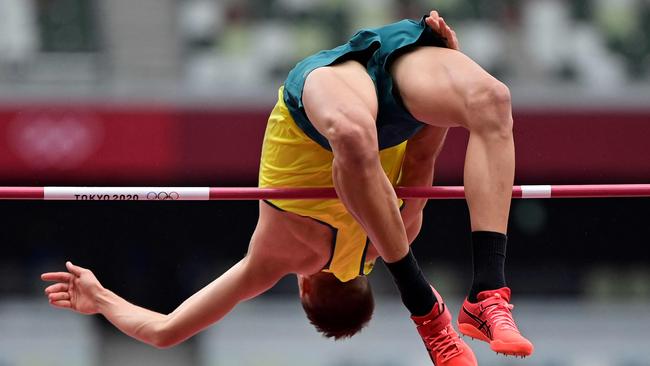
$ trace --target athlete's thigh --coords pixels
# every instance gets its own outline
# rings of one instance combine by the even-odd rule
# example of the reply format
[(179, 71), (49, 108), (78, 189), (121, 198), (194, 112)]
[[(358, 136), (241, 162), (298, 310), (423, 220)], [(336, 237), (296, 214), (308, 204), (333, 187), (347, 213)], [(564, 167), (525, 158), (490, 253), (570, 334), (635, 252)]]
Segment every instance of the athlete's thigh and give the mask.
[(323, 135), (328, 138), (335, 124), (340, 122), (360, 124), (364, 127), (375, 129), (375, 122), (377, 114), (378, 104), (374, 84), (363, 65), (355, 61), (347, 61), (336, 65), (318, 68), (310, 73), (306, 79), (303, 91), (302, 100), (307, 116), (317, 130)]
[(426, 123), (442, 127), (465, 126), (467, 119), (467, 101), (473, 91), (478, 89), (479, 85), (496, 81), (493, 77), (467, 56), (458, 51), (445, 48), (433, 47), (421, 47), (399, 57), (392, 65), (391, 72), (404, 104), (411, 114), (417, 119)]

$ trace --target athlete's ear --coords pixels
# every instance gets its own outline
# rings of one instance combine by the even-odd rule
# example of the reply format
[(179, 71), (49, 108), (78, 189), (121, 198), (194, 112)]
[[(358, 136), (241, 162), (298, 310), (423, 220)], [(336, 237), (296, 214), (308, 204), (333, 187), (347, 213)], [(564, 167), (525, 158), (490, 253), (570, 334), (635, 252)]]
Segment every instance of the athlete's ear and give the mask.
[(306, 276), (301, 275), (297, 275), (298, 284), (300, 297), (303, 297), (308, 294), (311, 290), (311, 286), (310, 282), (306, 277)]

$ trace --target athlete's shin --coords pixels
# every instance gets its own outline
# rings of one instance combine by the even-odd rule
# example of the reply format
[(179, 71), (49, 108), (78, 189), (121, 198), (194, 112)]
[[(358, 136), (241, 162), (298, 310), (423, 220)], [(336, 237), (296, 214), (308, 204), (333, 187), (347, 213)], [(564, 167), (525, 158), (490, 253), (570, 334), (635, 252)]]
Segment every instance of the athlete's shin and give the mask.
[(464, 176), (465, 193), (470, 212), (472, 231), (489, 231), (506, 233), (514, 178), (515, 162), (515, 153), (512, 129), (513, 123), (510, 104), (510, 96), (507, 88), (496, 81), (492, 81), (485, 87), (486, 91), (479, 92), (472, 98), (476, 101), (469, 103), (468, 114), (471, 121), (467, 126), (470, 132), (470, 136), (466, 156)]
[(399, 210), (397, 197), (392, 186), (382, 169), (378, 158), (370, 160), (365, 165), (356, 165), (347, 163), (344, 159), (339, 159), (336, 152), (333, 164), (333, 180), (337, 193), (345, 206), (366, 231), (370, 239), (377, 249), (380, 255), (385, 261), (393, 262), (405, 257), (409, 250), (406, 232)]
[(391, 272), (399, 290), (405, 305), (413, 315), (419, 315), (428, 314), (435, 302), (431, 289), (409, 248), (405, 229), (397, 203), (397, 198), (379, 163), (371, 161), (353, 168), (353, 164), (345, 164), (345, 160), (337, 162), (336, 152), (333, 167), (333, 180), (338, 193), (347, 208), (360, 223), (366, 231)]

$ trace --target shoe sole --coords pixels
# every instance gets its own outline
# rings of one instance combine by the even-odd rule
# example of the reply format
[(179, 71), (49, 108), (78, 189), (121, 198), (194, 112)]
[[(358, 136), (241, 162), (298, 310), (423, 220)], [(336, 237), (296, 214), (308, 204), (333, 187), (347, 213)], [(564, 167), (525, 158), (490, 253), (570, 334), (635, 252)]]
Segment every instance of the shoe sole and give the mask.
[(459, 323), (458, 326), (460, 333), (473, 339), (477, 339), (489, 343), (491, 349), (498, 354), (502, 354), (506, 356), (515, 356), (523, 358), (529, 356), (533, 353), (533, 349), (528, 343), (518, 342), (505, 342), (498, 340), (491, 340), (483, 333), (471, 324)]

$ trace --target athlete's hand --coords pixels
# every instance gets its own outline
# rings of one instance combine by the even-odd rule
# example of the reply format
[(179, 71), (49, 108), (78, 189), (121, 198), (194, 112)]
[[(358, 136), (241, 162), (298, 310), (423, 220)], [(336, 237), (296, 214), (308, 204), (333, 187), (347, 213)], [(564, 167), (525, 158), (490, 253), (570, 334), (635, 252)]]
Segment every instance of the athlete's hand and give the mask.
[(45, 293), (48, 297), (49, 302), (52, 306), (62, 308), (69, 309), (84, 314), (94, 314), (98, 312), (98, 307), (95, 299), (98, 293), (104, 289), (93, 273), (89, 270), (75, 265), (68, 261), (66, 265), (68, 272), (52, 272), (41, 274), (41, 280), (46, 281), (57, 282), (45, 289)]
[(448, 26), (443, 18), (439, 15), (437, 11), (432, 10), (429, 15), (425, 20), (426, 24), (435, 32), (441, 36), (443, 40), (445, 40), (448, 48), (456, 50), (459, 50), (459, 43), (455, 32), (452, 28)]

